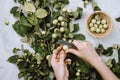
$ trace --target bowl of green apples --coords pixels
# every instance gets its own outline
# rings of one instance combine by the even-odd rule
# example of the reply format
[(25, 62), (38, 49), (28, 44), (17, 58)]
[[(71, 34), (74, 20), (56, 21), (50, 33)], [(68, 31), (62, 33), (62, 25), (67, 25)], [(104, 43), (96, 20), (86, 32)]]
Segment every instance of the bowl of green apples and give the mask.
[(89, 15), (86, 21), (86, 27), (87, 31), (92, 37), (99, 38), (104, 38), (105, 37), (111, 32), (112, 28), (112, 23), (111, 19), (109, 15), (102, 11), (95, 11), (95, 12)]

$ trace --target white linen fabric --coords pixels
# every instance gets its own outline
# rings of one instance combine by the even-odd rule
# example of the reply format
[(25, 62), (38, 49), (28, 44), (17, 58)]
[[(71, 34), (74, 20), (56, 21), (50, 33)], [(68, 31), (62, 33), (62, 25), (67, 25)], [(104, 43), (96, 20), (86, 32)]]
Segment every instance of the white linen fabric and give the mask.
[[(28, 45), (20, 41), (21, 37), (13, 30), (12, 25), (15, 21), (15, 18), (10, 14), (10, 10), (13, 6), (17, 5), (19, 5), (14, 3), (14, 0), (0, 0), (0, 80), (19, 80), (17, 75), (18, 75), (19, 70), (18, 69), (16, 66), (8, 62), (7, 61), (8, 58), (13, 55), (12, 50), (15, 47), (20, 48), (22, 43), (23, 44), (24, 44), (25, 48), (30, 49), (28, 50), (33, 51)], [(81, 19), (76, 21), (80, 26), (80, 30), (79, 32), (83, 33), (86, 37), (88, 41), (90, 41), (96, 46), (100, 43), (104, 44), (105, 47), (111, 46), (115, 43), (120, 43), (120, 23), (115, 21), (115, 17), (116, 18), (120, 16), (120, 0), (95, 0), (98, 4), (102, 10), (110, 15), (112, 20), (113, 26), (112, 32), (106, 37), (101, 39), (97, 39), (92, 37), (86, 32), (85, 25), (85, 21), (87, 17), (87, 16), (93, 12), (93, 11), (90, 3), (84, 10), (83, 15)], [(73, 11), (74, 10), (78, 7), (77, 6), (83, 7), (83, 5), (82, 0), (70, 0), (70, 4), (67, 6), (65, 7), (69, 9), (70, 7)], [(4, 24), (5, 19), (9, 20), (10, 22), (10, 24), (8, 26)], [(117, 56), (115, 52), (111, 58)], [(103, 57), (106, 60), (109, 58)]]

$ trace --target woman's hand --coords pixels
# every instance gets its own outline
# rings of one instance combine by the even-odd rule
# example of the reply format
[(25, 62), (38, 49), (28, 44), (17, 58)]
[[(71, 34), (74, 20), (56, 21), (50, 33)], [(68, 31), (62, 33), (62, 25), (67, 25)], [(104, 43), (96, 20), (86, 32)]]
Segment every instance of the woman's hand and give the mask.
[(113, 73), (105, 64), (101, 59), (97, 53), (96, 52), (93, 46), (90, 42), (84, 41), (86, 42), (74, 41), (73, 40), (73, 44), (76, 46), (77, 50), (73, 49), (69, 49), (65, 52), (68, 53), (72, 53), (79, 57), (85, 61), (86, 61), (92, 65), (99, 73), (103, 79), (104, 80), (118, 80), (118, 79)]
[(72, 49), (70, 49), (66, 50), (66, 53), (72, 53), (79, 57), (85, 61), (86, 61), (91, 64), (93, 64), (96, 59), (100, 59), (99, 55), (97, 54), (96, 53), (96, 52), (93, 46), (90, 42), (86, 41), (82, 42), (74, 40), (73, 43), (76, 47), (77, 49), (78, 50)]
[(57, 79), (58, 80), (68, 80), (69, 72), (68, 74), (67, 63), (71, 61), (70, 59), (66, 59), (65, 61), (66, 55), (65, 53), (62, 49), (62, 47), (58, 47), (57, 49), (53, 51), (52, 59), (51, 60), (51, 64), (53, 68), (55, 75)]

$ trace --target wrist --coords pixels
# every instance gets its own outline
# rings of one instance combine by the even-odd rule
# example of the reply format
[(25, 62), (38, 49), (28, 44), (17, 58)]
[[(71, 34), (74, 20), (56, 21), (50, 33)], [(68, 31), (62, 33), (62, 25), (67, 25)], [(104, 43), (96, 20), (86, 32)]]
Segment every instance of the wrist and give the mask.
[(64, 80), (68, 80), (68, 77), (65, 77)]
[(68, 77), (57, 77), (57, 80), (68, 80)]
[[(96, 69), (103, 79), (104, 80), (118, 80), (118, 79), (112, 72), (106, 65), (101, 58), (99, 58), (92, 64), (95, 69)], [(106, 75), (106, 73), (107, 73), (107, 74)], [(108, 77), (109, 76), (111, 77)]]
[(57, 80), (66, 80), (62, 77), (56, 77)]
[(97, 56), (99, 57), (96, 57), (90, 62), (92, 66), (96, 68), (97, 67), (101, 65), (99, 64), (104, 64), (103, 59), (102, 61), (101, 57)]

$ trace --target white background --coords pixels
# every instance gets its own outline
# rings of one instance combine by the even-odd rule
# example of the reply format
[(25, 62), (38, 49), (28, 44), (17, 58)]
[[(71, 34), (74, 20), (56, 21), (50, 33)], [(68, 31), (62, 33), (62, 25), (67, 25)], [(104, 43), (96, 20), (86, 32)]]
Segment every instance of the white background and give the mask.
[[(15, 0), (0, 0), (0, 80), (19, 80), (17, 76), (18, 72), (19, 72), (16, 66), (6, 61), (12, 54), (13, 56), (12, 49), (15, 47), (20, 48), (23, 43), (20, 41), (21, 37), (13, 30), (12, 25), (14, 23), (15, 19), (10, 13), (10, 10), (13, 6), (18, 5), (13, 2)], [(90, 41), (96, 46), (100, 43), (104, 44), (105, 47), (111, 46), (115, 43), (120, 43), (120, 23), (116, 22), (115, 19), (116, 18), (120, 16), (120, 0), (95, 0), (98, 4), (102, 10), (110, 15), (112, 19), (113, 27), (112, 31), (107, 37), (100, 39), (96, 39), (92, 37), (86, 32), (85, 25), (85, 21), (88, 15), (92, 13), (93, 12), (92, 8), (90, 4), (84, 10), (82, 18), (79, 20), (75, 22), (78, 22), (80, 25), (80, 32), (84, 34), (85, 34), (86, 37), (88, 41)], [(66, 7), (75, 10), (77, 6), (83, 7), (82, 0), (70, 0), (70, 4)], [(4, 23), (5, 19), (7, 19), (11, 22), (10, 23), (7, 27)], [(24, 46), (32, 51), (34, 51), (26, 44), (24, 44)], [(115, 52), (113, 55), (114, 57), (117, 56)]]

